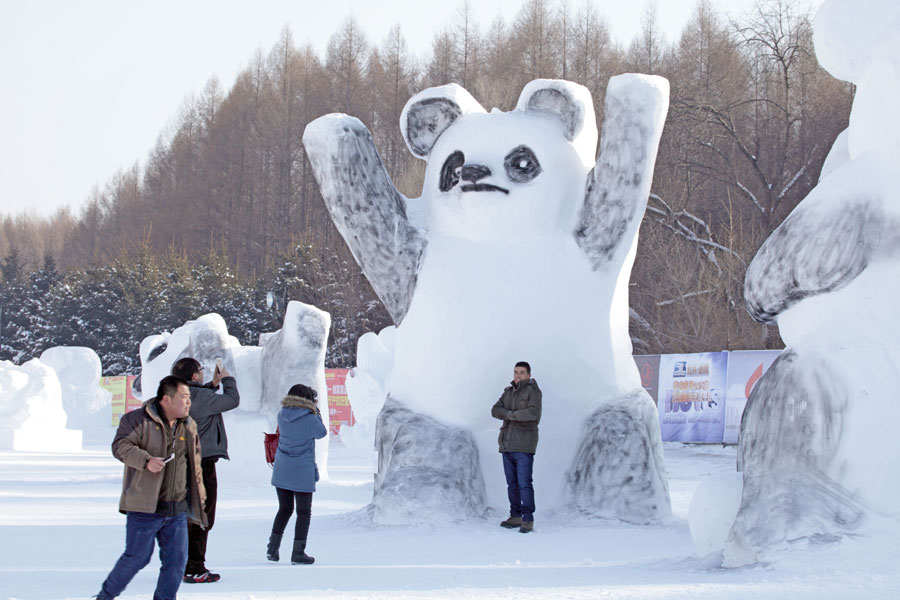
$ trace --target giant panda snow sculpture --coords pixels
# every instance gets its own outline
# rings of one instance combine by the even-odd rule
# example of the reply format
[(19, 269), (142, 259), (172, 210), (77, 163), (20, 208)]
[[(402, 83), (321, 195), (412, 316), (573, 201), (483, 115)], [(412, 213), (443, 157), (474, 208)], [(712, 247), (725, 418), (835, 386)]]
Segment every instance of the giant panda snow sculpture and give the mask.
[(668, 103), (668, 82), (663, 78), (629, 74), (611, 78), (606, 96), (604, 133), (596, 162), (597, 131), (590, 93), (582, 86), (559, 80), (534, 80), (525, 87), (514, 110), (486, 112), (466, 90), (454, 84), (428, 89), (411, 98), (401, 115), (401, 128), (410, 152), (428, 162), (421, 198), (405, 199), (391, 183), (366, 127), (356, 118), (332, 113), (310, 123), (302, 137), (324, 198), (337, 227), (396, 324), (394, 366), (386, 384), (387, 398), (377, 423), (376, 441), (379, 457), (373, 505), (376, 522), (397, 523), (473, 518), (505, 505), (505, 484), (496, 445), (498, 425), (489, 410), (510, 378), (515, 361), (528, 360), (545, 394), (534, 475), (538, 509), (570, 507), (595, 515), (645, 522), (667, 517), (671, 513), (656, 408), (641, 386), (628, 335), (628, 281)]
[(777, 323), (787, 348), (757, 384), (743, 413), (738, 460), (744, 478), (741, 505), (725, 546), (724, 565), (738, 566), (754, 562), (780, 545), (803, 539), (835, 539), (862, 526), (868, 513), (900, 516), (900, 451), (895, 430), (900, 418), (900, 286), (900, 205), (896, 200), (900, 167), (900, 118), (894, 108), (900, 92), (900, 4), (887, 2), (862, 3), (831, 0), (821, 6), (814, 27), (817, 57), (834, 76), (857, 83), (849, 127), (838, 139), (827, 159), (819, 182), (760, 248), (745, 276), (745, 299), (751, 315), (762, 322)]

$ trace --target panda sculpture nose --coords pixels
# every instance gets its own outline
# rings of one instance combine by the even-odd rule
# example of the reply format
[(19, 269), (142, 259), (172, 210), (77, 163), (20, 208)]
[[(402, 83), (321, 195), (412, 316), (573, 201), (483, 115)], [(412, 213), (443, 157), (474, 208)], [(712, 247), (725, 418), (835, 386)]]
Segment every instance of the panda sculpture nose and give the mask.
[(491, 169), (483, 165), (474, 164), (476, 165), (464, 165), (461, 170), (460, 177), (462, 180), (474, 183), (490, 175), (491, 175)]

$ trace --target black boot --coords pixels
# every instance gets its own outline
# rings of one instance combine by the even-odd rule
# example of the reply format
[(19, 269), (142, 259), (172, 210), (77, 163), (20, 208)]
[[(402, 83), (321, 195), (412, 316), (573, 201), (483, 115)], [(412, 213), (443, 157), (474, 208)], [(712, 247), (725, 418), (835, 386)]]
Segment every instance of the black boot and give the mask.
[(267, 559), (271, 561), (279, 561), (280, 558), (279, 553), (279, 549), (283, 534), (279, 534), (272, 532), (270, 535), (267, 548)]
[(304, 564), (313, 564), (315, 561), (314, 557), (310, 556), (305, 553), (306, 541), (305, 539), (295, 539), (293, 543), (293, 551), (291, 557), (291, 562), (293, 565)]

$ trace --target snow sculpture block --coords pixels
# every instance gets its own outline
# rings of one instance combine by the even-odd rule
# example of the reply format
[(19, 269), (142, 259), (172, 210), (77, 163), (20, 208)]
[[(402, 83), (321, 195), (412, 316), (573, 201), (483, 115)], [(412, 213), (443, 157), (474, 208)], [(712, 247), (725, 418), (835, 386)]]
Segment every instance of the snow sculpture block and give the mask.
[[(451, 476), (469, 489), (450, 496), (471, 499), (449, 508), (458, 518), (480, 517), (488, 506), (506, 506), (505, 483), (496, 444), (498, 425), (489, 410), (509, 380), (515, 361), (529, 360), (545, 396), (534, 475), (539, 508), (568, 507), (575, 496), (585, 512), (644, 522), (669, 516), (670, 508), (658, 426), (651, 399), (643, 390), (630, 352), (627, 287), (668, 102), (668, 82), (662, 78), (629, 74), (611, 78), (606, 98), (606, 125), (596, 161), (597, 130), (590, 93), (582, 86), (559, 80), (535, 80), (525, 87), (513, 112), (486, 111), (462, 88), (454, 84), (423, 90), (406, 104), (399, 123), (411, 153), (428, 162), (421, 198), (406, 199), (394, 188), (365, 126), (356, 118), (332, 113), (307, 125), (303, 140), (324, 198), (337, 227), (396, 324), (393, 370), (384, 391), (390, 398), (379, 419), (380, 470), (374, 505), (384, 506), (381, 496), (410, 499), (419, 513), (448, 510), (439, 482), (418, 475), (411, 458), (395, 460), (397, 452), (413, 453), (388, 432), (404, 430), (403, 441), (420, 453), (415, 462)], [(630, 421), (621, 451), (644, 446), (648, 460), (635, 468), (606, 440), (597, 439), (598, 427), (582, 428), (588, 420), (603, 421), (604, 410)], [(623, 481), (634, 478), (627, 492), (645, 495), (640, 501), (614, 493), (596, 493), (604, 485)], [(468, 461), (478, 457), (478, 469), (460, 474), (459, 458), (442, 450), (451, 441)], [(429, 416), (427, 430), (418, 433), (407, 424)], [(602, 470), (592, 461), (616, 455)]]
[(360, 450), (372, 450), (375, 446), (375, 433), (377, 418), (386, 398), (385, 389), (388, 376), (393, 368), (393, 348), (396, 328), (392, 326), (384, 328), (378, 335), (370, 331), (359, 338), (357, 344), (357, 366), (348, 373), (345, 384), (349, 400), (352, 407), (355, 422), (353, 426), (342, 426), (340, 434), (341, 441), (344, 445)]
[(46, 350), (40, 355), (40, 361), (54, 369), (60, 382), (62, 403), (67, 415), (67, 425), (69, 429), (110, 431), (112, 394), (99, 386), (102, 373), (102, 365), (99, 357), (93, 349), (82, 347), (54, 347)]
[(738, 511), (741, 500), (743, 481), (740, 473), (734, 472), (715, 475), (705, 480), (697, 487), (690, 504), (688, 518), (690, 531), (696, 554), (702, 557), (713, 553), (722, 551)]
[(172, 332), (149, 336), (140, 343), (140, 354), (142, 367), (140, 379), (141, 383), (141, 399), (147, 400), (153, 397), (162, 378), (170, 374), (172, 365), (179, 359), (185, 357), (193, 357), (203, 365), (206, 381), (212, 380), (216, 359), (221, 358), (227, 371), (235, 375), (240, 386), (242, 378), (236, 366), (234, 353), (241, 348), (238, 339), (228, 334), (227, 326), (223, 318), (215, 313), (209, 313), (186, 323)]
[(0, 450), (43, 452), (80, 452), (82, 448), (82, 431), (66, 429), (67, 416), (63, 407), (61, 386), (55, 371), (37, 359), (33, 359), (18, 367), (10, 361), (0, 361)]
[(241, 396), (240, 410), (249, 412), (260, 411), (274, 418), (281, 406), (281, 401), (293, 383), (303, 383), (317, 390), (322, 401), (327, 397), (324, 370), (324, 359), (331, 315), (312, 306), (296, 302), (289, 302), (280, 331), (260, 334), (261, 347), (253, 346), (242, 347), (237, 339), (229, 334), (223, 318), (214, 312), (189, 321), (172, 332), (149, 336), (141, 342), (140, 351), (142, 366), (141, 380), (147, 382), (141, 397), (146, 400), (154, 396), (159, 380), (170, 374), (172, 366), (178, 359), (189, 356), (195, 358), (203, 365), (206, 381), (212, 380), (216, 358), (222, 358), (226, 370), (235, 376)]
[(745, 299), (750, 314), (759, 321), (777, 323), (787, 348), (757, 385), (745, 408), (739, 445), (738, 467), (743, 473), (743, 498), (723, 553), (726, 567), (756, 562), (764, 552), (787, 540), (838, 535), (859, 528), (869, 510), (900, 517), (900, 449), (895, 440), (900, 414), (897, 392), (900, 386), (900, 288), (894, 284), (900, 276), (900, 207), (896, 200), (900, 162), (900, 119), (894, 105), (900, 92), (900, 4), (889, 2), (856, 3), (843, 0), (830, 0), (821, 6), (814, 24), (816, 52), (825, 69), (858, 85), (847, 132), (835, 143), (819, 183), (763, 244), (748, 269), (745, 280)]
[[(293, 384), (302, 383), (316, 389), (323, 420), (327, 428), (329, 423), (324, 361), (331, 315), (312, 306), (296, 302), (289, 302), (280, 331), (260, 334), (260, 346), (241, 346), (237, 338), (228, 334), (224, 319), (214, 312), (189, 321), (172, 332), (149, 336), (142, 341), (140, 348), (142, 364), (141, 380), (147, 382), (142, 396), (144, 400), (154, 396), (160, 379), (169, 374), (175, 361), (186, 356), (194, 357), (203, 364), (206, 381), (212, 380), (216, 358), (222, 358), (226, 368), (236, 379), (241, 399), (239, 408), (224, 414), (229, 440), (231, 461), (221, 465), (220, 476), (230, 471), (242, 473), (247, 465), (254, 469), (262, 465), (263, 453), (256, 451), (262, 431), (273, 431), (282, 399)], [(320, 478), (327, 479), (328, 437), (317, 441), (316, 449)]]
[[(281, 401), (294, 384), (301, 383), (316, 390), (323, 423), (329, 429), (329, 416), (325, 370), (325, 357), (330, 326), (330, 314), (313, 306), (291, 300), (287, 307), (281, 330), (266, 338), (261, 357), (261, 409), (265, 414), (276, 415), (281, 406)], [(316, 442), (316, 457), (321, 478), (327, 478), (328, 436)]]

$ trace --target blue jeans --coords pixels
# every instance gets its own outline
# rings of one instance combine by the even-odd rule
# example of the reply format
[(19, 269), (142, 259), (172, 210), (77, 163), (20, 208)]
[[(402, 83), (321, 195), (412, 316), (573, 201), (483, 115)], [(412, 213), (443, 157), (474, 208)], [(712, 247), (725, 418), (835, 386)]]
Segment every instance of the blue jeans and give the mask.
[(505, 473), (508, 489), (508, 496), (510, 504), (510, 516), (520, 516), (523, 521), (533, 521), (533, 514), (535, 510), (535, 502), (532, 478), (534, 454), (522, 452), (502, 452)]
[(136, 574), (149, 563), (154, 549), (154, 542), (158, 541), (161, 567), (153, 600), (174, 600), (183, 578), (188, 556), (187, 518), (185, 513), (171, 517), (166, 517), (155, 514), (134, 512), (128, 512), (126, 524), (126, 545), (125, 550), (102, 585), (98, 598), (102, 600), (114, 598), (121, 594)]

